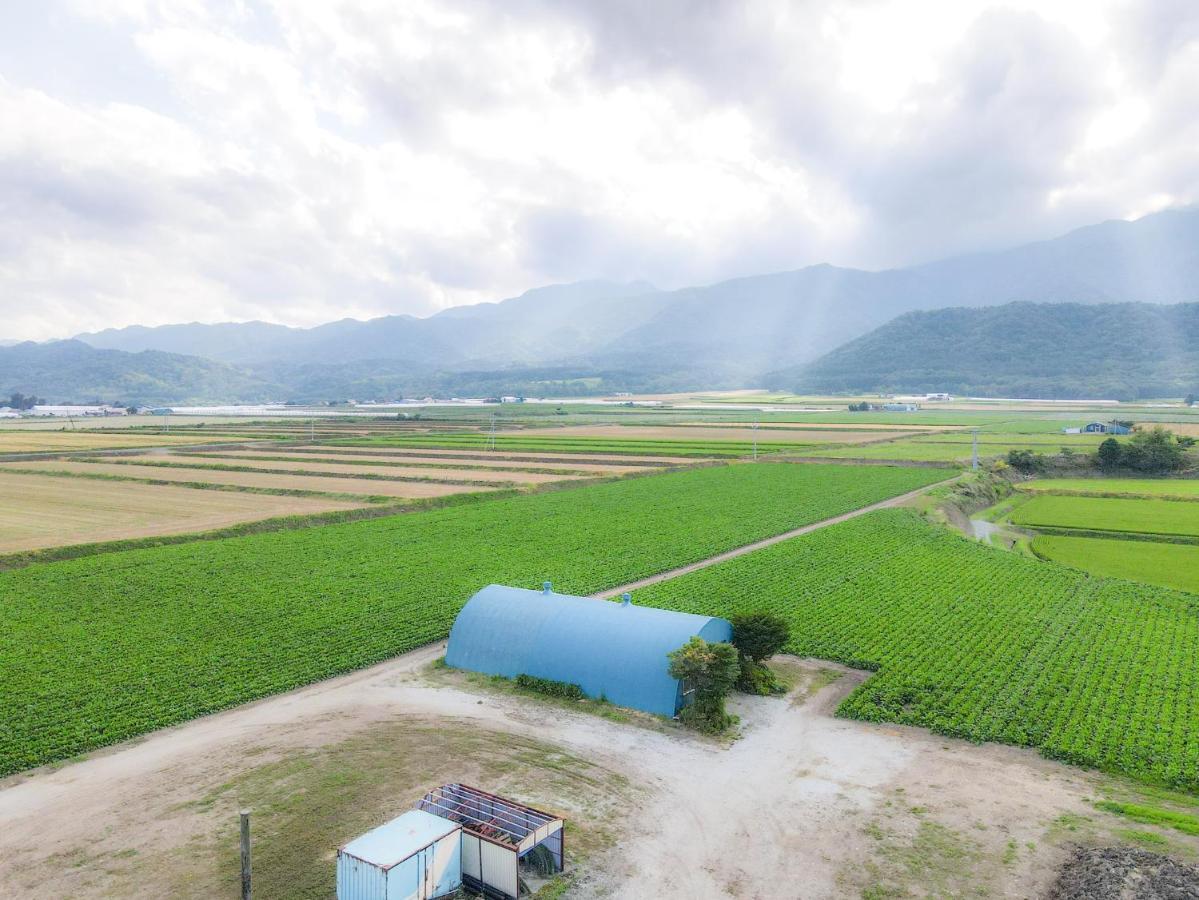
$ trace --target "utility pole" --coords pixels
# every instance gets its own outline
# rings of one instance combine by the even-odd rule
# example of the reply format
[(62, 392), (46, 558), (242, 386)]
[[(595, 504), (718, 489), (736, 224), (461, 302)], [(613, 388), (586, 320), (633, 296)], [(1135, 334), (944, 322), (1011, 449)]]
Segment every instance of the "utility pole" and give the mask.
[(972, 470), (977, 471), (979, 468), (979, 454), (978, 447), (979, 429), (975, 428), (973, 431), (973, 442), (972, 465)]
[(758, 448), (757, 431), (759, 426), (759, 422), (754, 422), (752, 426), (753, 438), (753, 458), (755, 462), (758, 457)]
[(240, 849), (241, 871), (241, 894), (242, 900), (251, 900), (252, 891), (251, 882), (251, 855), (250, 832), (250, 811), (243, 808), (240, 812)]
[(490, 424), (488, 437), (486, 447), (487, 450), (496, 450), (496, 416), (493, 412), (490, 417)]

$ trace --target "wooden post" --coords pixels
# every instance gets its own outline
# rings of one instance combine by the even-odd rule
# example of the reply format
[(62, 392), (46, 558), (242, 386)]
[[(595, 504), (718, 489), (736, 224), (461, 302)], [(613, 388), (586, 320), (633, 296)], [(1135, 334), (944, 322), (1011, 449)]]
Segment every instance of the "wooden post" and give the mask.
[(240, 810), (240, 845), (241, 867), (241, 894), (242, 900), (251, 900), (251, 855), (250, 832), (250, 810)]

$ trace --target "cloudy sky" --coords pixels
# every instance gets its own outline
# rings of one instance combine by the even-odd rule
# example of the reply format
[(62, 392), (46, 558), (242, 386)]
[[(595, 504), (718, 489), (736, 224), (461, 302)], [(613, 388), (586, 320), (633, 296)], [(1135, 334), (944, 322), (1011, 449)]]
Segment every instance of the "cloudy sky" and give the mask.
[(446, 306), (499, 299), (541, 284), (598, 277), (679, 286), (824, 262), (878, 268), (1048, 237), (1082, 224), (1199, 202), (1199, 7), (1195, 0), (1036, 0), (1032, 2), (616, 0), (284, 0), (238, 3), (233, 0), (0, 0), (0, 339), (40, 339), (135, 323), (261, 319), (298, 325), (400, 312), (426, 315)]

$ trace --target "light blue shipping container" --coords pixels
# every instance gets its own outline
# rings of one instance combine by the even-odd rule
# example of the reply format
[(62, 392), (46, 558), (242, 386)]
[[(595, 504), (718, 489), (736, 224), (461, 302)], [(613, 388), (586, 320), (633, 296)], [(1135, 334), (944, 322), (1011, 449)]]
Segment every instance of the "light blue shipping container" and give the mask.
[(428, 900), (454, 893), (461, 886), (461, 829), (458, 824), (440, 816), (420, 810), (412, 810), (354, 840), (337, 852), (337, 900)]
[(453, 667), (507, 677), (523, 674), (579, 685), (588, 697), (604, 697), (615, 704), (672, 717), (685, 702), (681, 684), (669, 675), (667, 654), (698, 636), (709, 642), (730, 642), (733, 628), (727, 620), (636, 605), (630, 602), (612, 602), (551, 592), (548, 585), (542, 592), (492, 585), (476, 593), (459, 613), (450, 634), (445, 663)]

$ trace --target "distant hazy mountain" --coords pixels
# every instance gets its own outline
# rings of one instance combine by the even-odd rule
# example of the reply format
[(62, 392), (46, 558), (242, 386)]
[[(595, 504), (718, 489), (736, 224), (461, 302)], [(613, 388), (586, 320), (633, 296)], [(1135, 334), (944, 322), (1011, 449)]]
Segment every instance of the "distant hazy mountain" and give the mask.
[(631, 302), (628, 298), (657, 291), (645, 281), (628, 284), (591, 281), (533, 289), (508, 301), (453, 308), (425, 319), (408, 316), (387, 316), (364, 321), (345, 319), (306, 329), (257, 322), (210, 324), (196, 323), (149, 328), (137, 326), (78, 335), (77, 339), (97, 347), (134, 351), (153, 349), (202, 356), (230, 363), (256, 364), (280, 362), (298, 365), (351, 363), (377, 359), (396, 359), (419, 365), (449, 366), (478, 360), (499, 364), (529, 362), (578, 354), (598, 346), (645, 318), (652, 309), (649, 302)]
[[(78, 336), (93, 346), (132, 351), (154, 349), (202, 356), (247, 367), (264, 380), (295, 384), (280, 375), (304, 370), (306, 390), (321, 384), (345, 384), (346, 366), (355, 372), (350, 384), (372, 381), (361, 364), (376, 361), (395, 375), (436, 375), (428, 384), (453, 383), (453, 372), (498, 372), (511, 368), (621, 373), (628, 385), (649, 379), (667, 388), (749, 386), (764, 374), (810, 361), (908, 311), (949, 307), (998, 305), (1015, 301), (1097, 303), (1135, 302), (1170, 303), (1199, 301), (1199, 209), (1154, 213), (1135, 222), (1114, 221), (1080, 229), (1060, 238), (993, 253), (969, 255), (921, 266), (873, 272), (823, 265), (665, 292), (648, 284), (593, 281), (540, 288), (503, 302), (450, 309), (432, 317), (389, 316), (366, 321), (344, 320), (305, 330), (261, 323), (125, 328)], [(344, 367), (320, 375), (320, 366)]]
[(794, 390), (826, 392), (948, 392), (977, 396), (1058, 398), (1133, 398), (1178, 396), (1199, 390), (1199, 304), (1159, 305), (1139, 304), (1013, 303), (987, 308), (955, 308), (908, 313), (805, 366), (767, 376), (771, 386)]
[(279, 398), (286, 391), (229, 366), (199, 357), (153, 351), (130, 353), (114, 350), (99, 350), (77, 340), (40, 343), (27, 342), (0, 349), (0, 395), (6, 396), (15, 391), (46, 398), (50, 403), (118, 402), (139, 405), (157, 405), (175, 403), (259, 402)]

